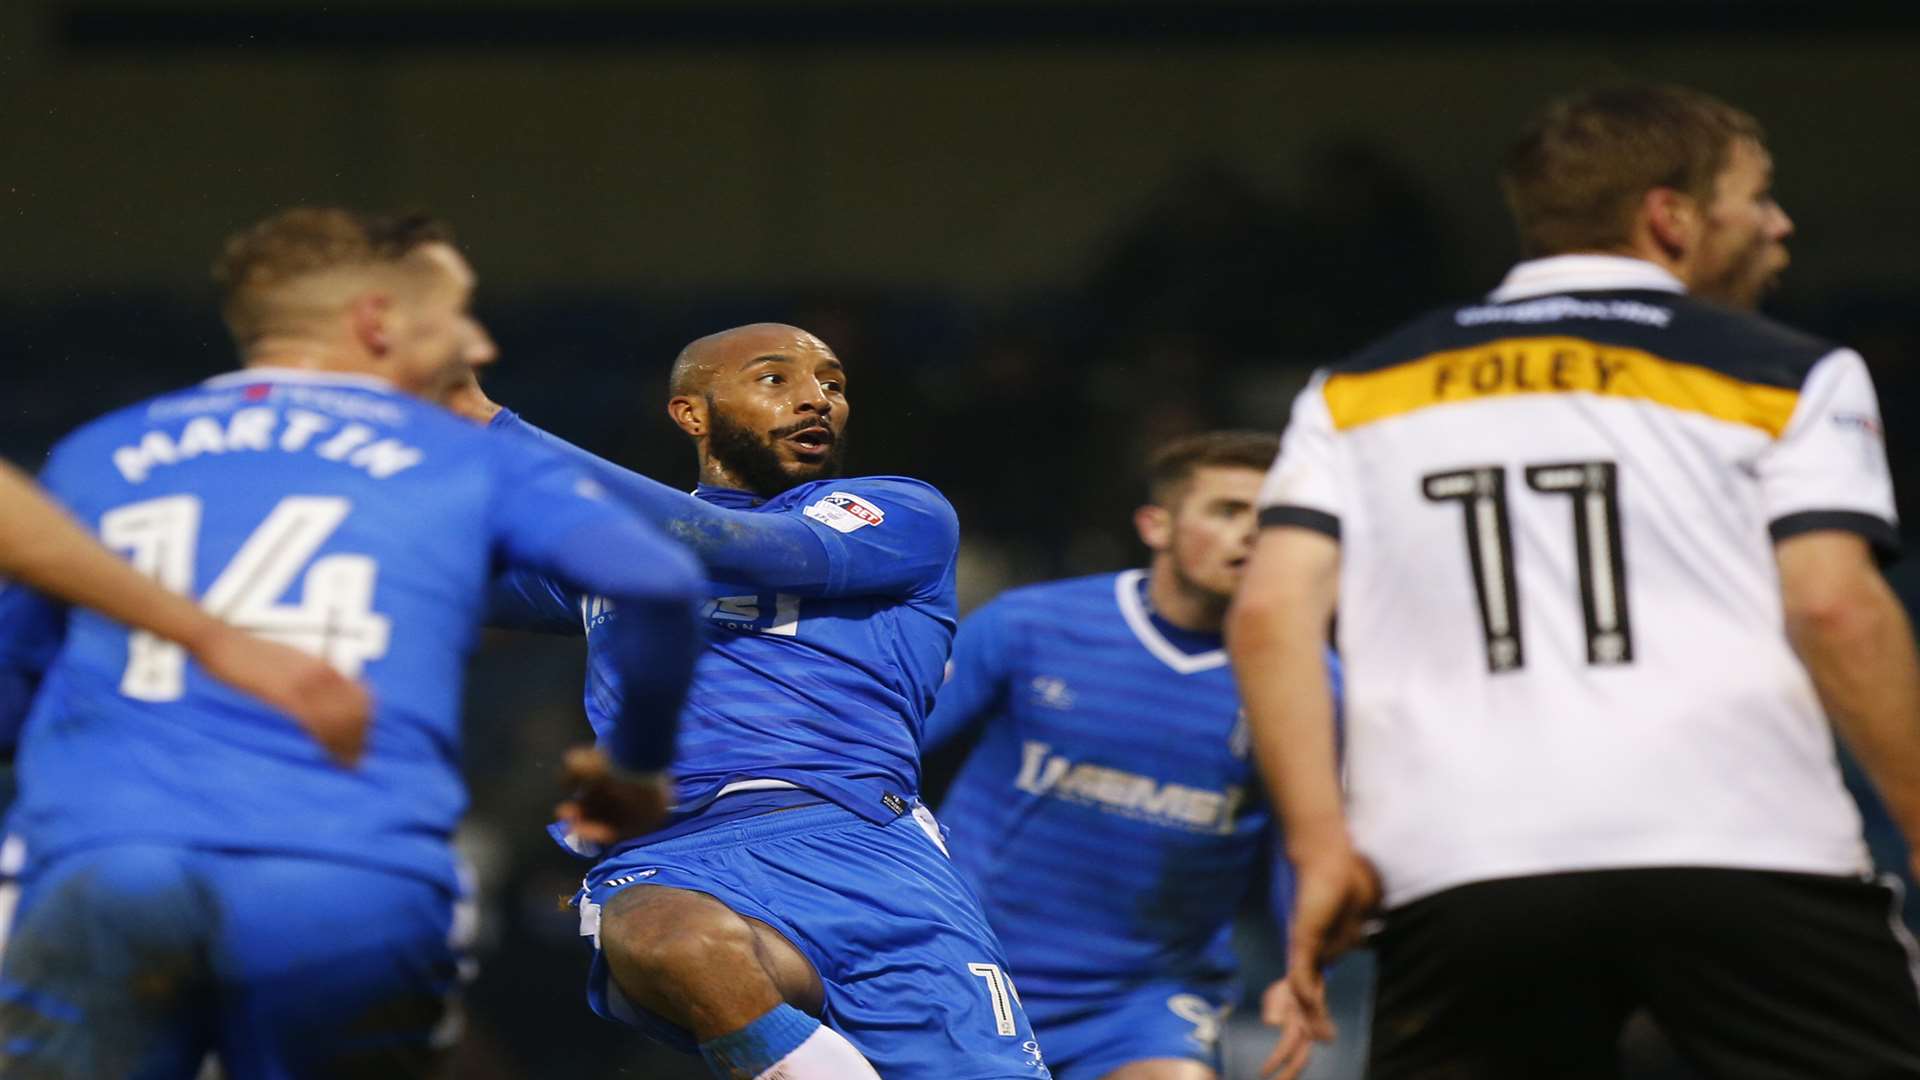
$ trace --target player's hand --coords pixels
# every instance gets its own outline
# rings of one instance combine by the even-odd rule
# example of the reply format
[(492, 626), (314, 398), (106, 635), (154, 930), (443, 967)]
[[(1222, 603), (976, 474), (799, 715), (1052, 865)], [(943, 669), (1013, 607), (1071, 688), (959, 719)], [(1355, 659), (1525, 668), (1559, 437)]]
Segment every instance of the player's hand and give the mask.
[(1271, 984), (1263, 994), (1261, 1019), (1266, 1024), (1280, 1029), (1280, 1037), (1274, 1049), (1259, 1071), (1262, 1080), (1296, 1080), (1310, 1060), (1313, 1042), (1307, 1035), (1302, 1009), (1287, 980), (1283, 978)]
[(1338, 1034), (1327, 1007), (1322, 969), (1325, 963), (1356, 945), (1362, 937), (1365, 923), (1380, 902), (1381, 886), (1375, 869), (1342, 838), (1336, 843), (1304, 847), (1293, 852), (1296, 880), (1295, 912), (1289, 935), (1287, 982), (1299, 1004), (1306, 1034), (1316, 1041), (1329, 1042)]
[(364, 751), (371, 722), (372, 699), (366, 690), (319, 658), (221, 624), (192, 650), (196, 660), (213, 676), (260, 699), (288, 715), (342, 766), (355, 766)]
[(576, 747), (566, 752), (563, 764), (563, 778), (572, 795), (556, 808), (556, 814), (580, 840), (605, 847), (656, 828), (671, 812), (673, 789), (671, 778), (665, 773), (637, 775), (620, 773), (602, 751), (591, 747)]
[(467, 364), (464, 369), (464, 377), (451, 388), (439, 402), (443, 407), (477, 424), (487, 425), (503, 407), (489, 399), (480, 386), (476, 368)]

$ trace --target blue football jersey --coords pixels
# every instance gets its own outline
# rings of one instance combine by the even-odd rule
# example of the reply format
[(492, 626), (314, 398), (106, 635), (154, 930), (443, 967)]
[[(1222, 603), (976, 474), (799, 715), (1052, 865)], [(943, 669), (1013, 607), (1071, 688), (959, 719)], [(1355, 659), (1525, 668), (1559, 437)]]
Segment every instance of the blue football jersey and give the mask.
[(140, 841), (309, 855), (383, 867), (454, 884), (449, 838), (466, 801), (458, 766), (460, 692), (491, 578), (501, 566), (528, 566), (644, 600), (627, 575), (582, 575), (568, 553), (593, 537), (614, 540), (662, 570), (687, 566), (679, 588), (690, 596), (697, 574), (686, 555), (613, 500), (573, 462), (537, 448), (506, 448), (485, 431), (373, 379), (254, 368), (112, 413), (81, 428), (56, 446), (41, 479), (51, 493), (136, 566), (236, 625), (315, 653), (368, 684), (377, 704), (366, 755), (355, 769), (338, 768), (291, 720), (205, 676), (180, 647), (79, 609), (49, 620), (45, 601), (16, 588), (0, 593), (0, 665), (44, 664), (17, 753), (22, 788), (10, 822), (36, 859), (91, 844)]
[[(1112, 994), (1147, 980), (1225, 978), (1235, 970), (1229, 940), (1233, 915), (1275, 859), (1271, 814), (1257, 780), (1244, 714), (1220, 637), (1180, 632), (1154, 618), (1144, 602), (1145, 572), (1135, 570), (1012, 589), (972, 614), (958, 632), (950, 674), (928, 726), (928, 747), (978, 727), (981, 735), (940, 808), (956, 864), (973, 885), (1013, 962), (1020, 988), (1031, 995)], [(1281, 868), (1271, 886), (1283, 911), (1291, 884)]]
[(762, 502), (746, 492), (703, 487), (696, 494), (709, 502), (752, 513), (798, 515), (827, 540), (833, 580), (826, 590), (805, 596), (747, 580), (715, 580), (704, 612), (710, 633), (682, 714), (674, 766), (681, 806), (694, 809), (730, 783), (759, 779), (783, 780), (826, 797), (870, 820), (887, 821), (899, 811), (885, 796), (910, 797), (918, 793), (920, 732), (938, 690), (957, 624), (955, 581), (957, 523), (950, 505), (930, 485), (900, 477), (868, 477), (807, 483)]
[[(730, 785), (773, 780), (824, 797), (876, 823), (894, 819), (918, 791), (920, 732), (940, 685), (957, 622), (955, 580), (959, 525), (951, 506), (932, 486), (906, 477), (873, 476), (813, 481), (765, 499), (747, 492), (703, 485), (693, 493), (700, 501), (741, 515), (783, 517), (804, 523), (800, 537), (816, 551), (730, 552), (722, 569), (709, 557), (710, 594), (703, 610), (708, 636), (681, 714), (673, 768), (679, 819), (695, 817)], [(596, 662), (598, 628), (619, 612), (546, 582), (519, 579), (497, 612), (502, 623), (587, 629), (589, 653), (587, 713), (598, 732), (622, 692), (607, 665)], [(652, 520), (677, 536), (694, 527), (728, 531), (724, 522), (696, 523), (674, 509), (675, 501), (692, 499), (589, 455), (505, 414), (495, 425), (519, 433), (514, 445), (549, 439), (587, 461), (618, 496), (631, 491)], [(802, 570), (803, 556), (824, 549), (824, 566)]]

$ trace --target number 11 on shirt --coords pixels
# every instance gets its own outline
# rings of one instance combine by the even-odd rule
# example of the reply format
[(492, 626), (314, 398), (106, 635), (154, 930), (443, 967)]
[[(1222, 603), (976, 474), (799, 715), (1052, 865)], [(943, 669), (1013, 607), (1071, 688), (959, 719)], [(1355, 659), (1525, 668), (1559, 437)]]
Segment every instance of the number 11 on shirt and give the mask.
[[(1595, 665), (1625, 664), (1633, 660), (1620, 525), (1617, 466), (1611, 461), (1591, 461), (1534, 465), (1523, 469), (1529, 488), (1545, 495), (1566, 495), (1571, 502), (1581, 603), (1586, 631), (1588, 662)], [(1504, 466), (1480, 466), (1428, 474), (1422, 478), (1422, 494), (1432, 502), (1457, 502), (1463, 507), (1469, 562), (1478, 599), (1490, 673), (1516, 671), (1525, 666), (1520, 627), (1520, 602), (1514, 569), (1514, 548)]]

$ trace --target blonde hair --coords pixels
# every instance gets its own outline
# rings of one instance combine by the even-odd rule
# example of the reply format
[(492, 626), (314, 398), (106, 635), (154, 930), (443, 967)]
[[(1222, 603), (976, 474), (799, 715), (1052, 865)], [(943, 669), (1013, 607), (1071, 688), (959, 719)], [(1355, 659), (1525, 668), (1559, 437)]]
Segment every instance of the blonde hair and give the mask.
[(424, 214), (368, 216), (337, 207), (296, 207), (274, 215), (228, 237), (211, 273), (222, 294), (222, 314), (232, 336), (243, 350), (265, 334), (310, 311), (314, 300), (297, 296), (299, 288), (343, 271), (354, 272), (395, 266), (426, 244), (452, 242), (452, 232), (442, 223)]

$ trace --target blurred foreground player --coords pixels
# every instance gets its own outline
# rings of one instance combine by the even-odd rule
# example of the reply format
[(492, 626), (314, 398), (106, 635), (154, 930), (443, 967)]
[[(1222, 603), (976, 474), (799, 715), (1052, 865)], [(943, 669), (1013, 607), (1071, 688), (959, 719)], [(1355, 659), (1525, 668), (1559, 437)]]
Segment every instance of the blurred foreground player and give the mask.
[[(457, 765), (462, 674), (495, 565), (527, 566), (612, 596), (633, 615), (608, 643), (629, 689), (613, 756), (635, 775), (664, 766), (692, 657), (697, 565), (557, 455), (504, 446), (426, 399), (443, 393), (493, 349), (467, 309), (473, 275), (440, 230), (421, 219), (371, 220), (338, 210), (292, 210), (233, 237), (217, 270), (246, 369), (107, 415), (62, 440), (44, 471), (48, 490), (138, 567), (233, 624), (313, 652), (372, 687), (378, 710), (359, 768), (340, 768), (281, 716), (208, 681), (178, 646), (79, 610), (63, 620), (11, 607), (0, 622), (1, 656), (29, 656), (20, 636), (57, 641), (22, 734), (9, 857), (25, 864), (0, 979), (0, 1075), (27, 1078), (190, 1078), (210, 1050), (233, 1078), (422, 1076), (458, 1025), (449, 1023), (462, 929), (451, 834), (465, 802)], [(638, 788), (664, 810), (661, 780), (607, 781), (608, 794)]]
[[(1717, 1077), (1920, 1077), (1920, 999), (1913, 942), (1895, 920), (1896, 891), (1872, 880), (1856, 811), (1841, 783), (1829, 721), (1855, 750), (1911, 842), (1920, 842), (1920, 670), (1909, 625), (1874, 563), (1898, 541), (1875, 393), (1859, 355), (1746, 312), (1785, 263), (1790, 222), (1769, 193), (1770, 162), (1754, 119), (1710, 97), (1675, 87), (1596, 91), (1551, 105), (1509, 152), (1502, 181), (1529, 253), (1487, 300), (1436, 312), (1318, 375), (1301, 396), (1261, 502), (1265, 526), (1228, 630), (1264, 771), (1276, 792), (1299, 881), (1290, 975), (1317, 1024), (1322, 1003), (1315, 967), (1384, 890), (1371, 1077), (1607, 1077), (1617, 1073), (1615, 1043), (1628, 1010), (1644, 1007), (1696, 1068)], [(1328, 693), (1315, 684), (1319, 645), (1337, 600), (1346, 682), (1350, 833), (1335, 773)]]
[[(1006, 973), (1007, 961), (972, 896), (947, 860), (939, 826), (917, 799), (921, 726), (939, 684), (957, 620), (953, 578), (959, 527), (949, 503), (928, 484), (898, 476), (835, 479), (849, 411), (844, 365), (820, 339), (794, 327), (761, 323), (692, 342), (673, 367), (668, 413), (697, 446), (701, 483), (691, 496), (577, 451), (609, 488), (696, 551), (713, 581), (705, 613), (711, 639), (690, 688), (674, 760), (677, 812), (664, 830), (607, 852), (585, 879), (582, 928), (597, 937), (588, 995), (595, 1010), (704, 1057), (716, 1077), (794, 1080), (995, 1080), (1049, 1075)], [(581, 609), (566, 591), (534, 583), (522, 590), (534, 613), (578, 629)], [(490, 420), (513, 445), (550, 438), (482, 399), (465, 411)], [(590, 659), (623, 612), (587, 603)], [(623, 838), (576, 813), (576, 838), (609, 843)], [(624, 690), (594, 662), (595, 697), (617, 702)]]
[[(162, 588), (105, 549), (13, 467), (0, 462), (0, 577), (0, 592), (27, 585), (58, 600), (90, 608), (110, 618), (180, 645), (210, 674), (265, 701), (288, 715), (341, 761), (351, 764), (363, 750), (371, 703), (366, 691), (319, 658), (247, 633), (224, 623), (183, 597)], [(43, 666), (44, 658), (22, 657), (0, 661), (0, 716), (23, 717), (38, 680), (19, 672)], [(18, 732), (7, 730), (0, 741), (11, 749)], [(35, 651), (50, 652), (48, 640), (30, 644)], [(44, 608), (38, 600), (24, 601), (38, 611)], [(12, 605), (0, 600), (0, 612)]]
[[(1004, 594), (968, 617), (957, 633), (949, 678), (927, 723), (926, 750), (978, 728), (982, 739), (967, 758), (941, 811), (953, 830), (955, 859), (1015, 964), (1023, 1001), (1059, 1080), (1215, 1080), (1221, 1073), (1219, 1037), (1237, 991), (1230, 937), (1235, 912), (1270, 861), (1272, 909), (1285, 927), (1292, 875), (1278, 855), (1220, 629), (1256, 534), (1255, 497), (1278, 448), (1277, 437), (1249, 432), (1214, 432), (1178, 439), (1156, 451), (1149, 466), (1149, 504), (1136, 511), (1135, 526), (1152, 555), (1150, 568), (1023, 587)], [(1309, 1049), (1287, 983), (1280, 981), (1264, 997), (1263, 1019), (1282, 1028), (1282, 1039), (1261, 1073), (1302, 1068)]]

